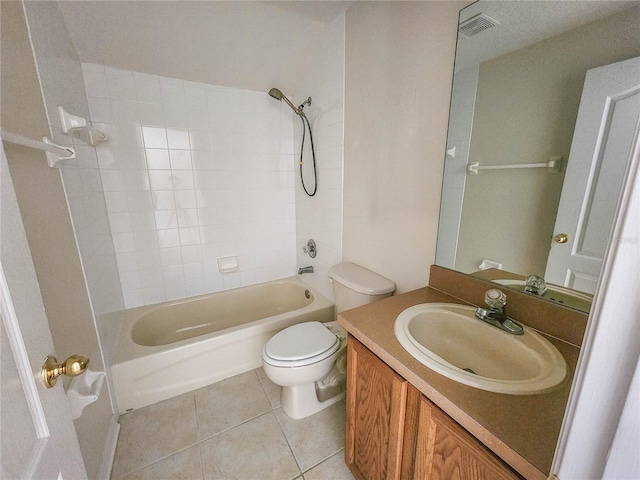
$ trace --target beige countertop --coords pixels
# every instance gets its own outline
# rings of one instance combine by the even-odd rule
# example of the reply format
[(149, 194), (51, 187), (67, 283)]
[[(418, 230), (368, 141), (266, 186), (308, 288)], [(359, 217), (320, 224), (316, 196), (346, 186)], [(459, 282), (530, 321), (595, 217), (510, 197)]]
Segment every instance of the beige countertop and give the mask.
[(395, 320), (399, 313), (412, 305), (436, 302), (464, 303), (458, 299), (431, 288), (427, 287), (340, 313), (337, 319), (345, 329), (427, 397), (523, 476), (529, 479), (546, 479), (549, 474), (579, 352), (578, 348), (554, 338), (546, 337), (563, 355), (568, 365), (568, 375), (563, 385), (553, 392), (537, 395), (505, 395), (481, 390), (458, 383), (439, 374), (420, 363), (405, 350), (396, 339), (393, 328)]

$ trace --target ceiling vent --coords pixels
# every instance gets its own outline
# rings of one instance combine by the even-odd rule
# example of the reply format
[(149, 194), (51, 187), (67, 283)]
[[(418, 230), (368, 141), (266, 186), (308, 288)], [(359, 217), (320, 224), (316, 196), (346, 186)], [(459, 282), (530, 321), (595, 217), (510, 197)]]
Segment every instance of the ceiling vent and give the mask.
[(470, 37), (475, 35), (496, 25), (499, 25), (499, 22), (484, 13), (480, 13), (463, 22), (459, 26), (458, 33), (466, 37)]

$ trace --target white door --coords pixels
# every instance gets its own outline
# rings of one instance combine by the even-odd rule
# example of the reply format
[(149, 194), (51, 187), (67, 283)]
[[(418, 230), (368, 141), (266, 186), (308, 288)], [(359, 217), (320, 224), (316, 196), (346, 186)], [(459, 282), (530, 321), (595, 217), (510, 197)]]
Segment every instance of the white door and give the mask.
[(608, 241), (613, 219), (631, 152), (634, 135), (640, 112), (640, 57), (593, 69), (587, 72), (556, 221), (545, 276), (546, 281), (594, 294)]
[(67, 480), (86, 479), (87, 477), (69, 407), (61, 380), (52, 389), (46, 389), (40, 378), (41, 365), (47, 355), (54, 355), (52, 339), (13, 188), (8, 172), (4, 151), (0, 145), (1, 164), (0, 169), (1, 240), (0, 273), (0, 339), (1, 357), (0, 380), (0, 443), (1, 449), (0, 478), (4, 479)]

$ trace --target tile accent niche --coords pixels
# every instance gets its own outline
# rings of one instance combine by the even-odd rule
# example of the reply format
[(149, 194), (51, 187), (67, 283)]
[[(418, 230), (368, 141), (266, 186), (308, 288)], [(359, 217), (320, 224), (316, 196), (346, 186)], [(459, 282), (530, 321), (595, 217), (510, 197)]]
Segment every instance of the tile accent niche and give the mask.
[[(265, 93), (203, 84), (86, 63), (82, 66), (92, 123), (109, 134), (110, 141), (97, 147), (97, 155), (126, 308), (182, 298), (295, 275), (296, 257), (294, 117)], [(216, 259), (231, 255), (238, 256), (239, 270), (233, 273), (220, 274)]]

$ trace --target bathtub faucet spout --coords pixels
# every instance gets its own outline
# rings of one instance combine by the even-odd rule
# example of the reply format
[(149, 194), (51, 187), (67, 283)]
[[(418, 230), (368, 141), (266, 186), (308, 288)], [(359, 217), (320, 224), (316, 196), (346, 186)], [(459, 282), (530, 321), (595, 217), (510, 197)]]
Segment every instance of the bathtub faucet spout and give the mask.
[(305, 273), (313, 273), (314, 269), (313, 270), (313, 266), (308, 266), (306, 267), (302, 267), (298, 269), (298, 274), (301, 275)]

